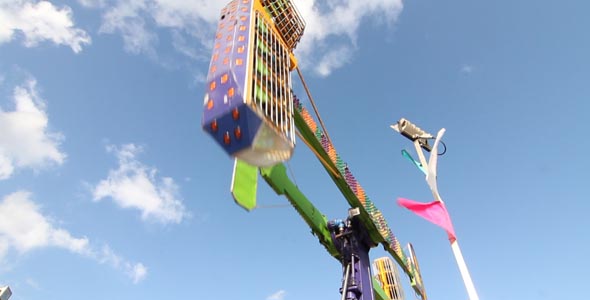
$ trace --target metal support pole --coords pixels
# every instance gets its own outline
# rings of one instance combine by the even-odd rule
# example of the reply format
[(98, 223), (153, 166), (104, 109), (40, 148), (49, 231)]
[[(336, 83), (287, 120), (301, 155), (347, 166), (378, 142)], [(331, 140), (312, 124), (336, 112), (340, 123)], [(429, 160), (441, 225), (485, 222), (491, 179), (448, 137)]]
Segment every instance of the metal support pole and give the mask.
[[(438, 190), (436, 179), (437, 175), (437, 160), (438, 152), (437, 150), (438, 144), (445, 132), (443, 127), (438, 133), (430, 155), (429, 161), (427, 162), (420, 143), (418, 139), (414, 139), (413, 142), (421, 164), (426, 174), (426, 180), (435, 200), (438, 201), (443, 202)], [(479, 300), (479, 297), (477, 293), (461, 251), (457, 240), (456, 239), (451, 242), (451, 247), (459, 269), (470, 300)], [(392, 126), (393, 129), (401, 133), (402, 133), (399, 126)], [(422, 134), (426, 134), (424, 131)]]
[(343, 268), (346, 269), (345, 273), (344, 284), (341, 290), (342, 296), (342, 300), (374, 300), (371, 271), (370, 269), (369, 252), (370, 248), (375, 246), (372, 242), (367, 232), (362, 223), (355, 214), (351, 215), (349, 210), (349, 217), (344, 221), (339, 219), (328, 222), (328, 228), (331, 234), (332, 240), (339, 254)]
[(348, 282), (350, 270), (351, 264), (349, 263), (346, 268), (345, 271), (345, 278), (341, 291), (342, 295), (341, 300), (346, 300), (347, 291), (348, 287)]
[(451, 243), (451, 247), (453, 251), (456, 260), (463, 280), (469, 296), (469, 300), (479, 300), (479, 297), (477, 293), (472, 280), (466, 264), (463, 257), (457, 239)]

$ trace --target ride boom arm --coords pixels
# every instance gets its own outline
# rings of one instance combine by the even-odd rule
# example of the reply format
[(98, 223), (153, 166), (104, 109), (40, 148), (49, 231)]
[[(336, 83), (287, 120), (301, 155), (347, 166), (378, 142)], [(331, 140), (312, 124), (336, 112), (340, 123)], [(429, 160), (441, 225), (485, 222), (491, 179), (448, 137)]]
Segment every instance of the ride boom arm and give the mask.
[(261, 168), (260, 172), (262, 176), (278, 195), (284, 195), (295, 209), (305, 221), (311, 229), (313, 234), (318, 237), (320, 242), (333, 257), (339, 259), (339, 255), (331, 239), (330, 233), (327, 226), (327, 219), (306, 197), (292, 181), (288, 177), (285, 166), (281, 163), (269, 168)]
[[(260, 173), (264, 179), (273, 189), (279, 195), (284, 195), (293, 207), (305, 221), (311, 229), (313, 234), (318, 237), (320, 242), (333, 257), (340, 261), (341, 258), (331, 238), (327, 225), (327, 219), (307, 198), (289, 178), (286, 171), (286, 167), (282, 163), (268, 168), (261, 168)], [(373, 294), (376, 300), (390, 300), (378, 282), (373, 277)]]
[(427, 298), (423, 285), (421, 275), (417, 267), (410, 257), (405, 254), (399, 242), (392, 232), (382, 214), (365, 193), (364, 189), (360, 185), (356, 180), (346, 165), (335, 151), (334, 147), (310, 114), (303, 106), (295, 96), (295, 113), (294, 118), (295, 124), (301, 136), (317, 155), (327, 172), (348, 202), (354, 208), (358, 207), (360, 211), (360, 218), (368, 232), (375, 245), (382, 244), (384, 248), (397, 262), (410, 279), (412, 287), (422, 300), (426, 300)]

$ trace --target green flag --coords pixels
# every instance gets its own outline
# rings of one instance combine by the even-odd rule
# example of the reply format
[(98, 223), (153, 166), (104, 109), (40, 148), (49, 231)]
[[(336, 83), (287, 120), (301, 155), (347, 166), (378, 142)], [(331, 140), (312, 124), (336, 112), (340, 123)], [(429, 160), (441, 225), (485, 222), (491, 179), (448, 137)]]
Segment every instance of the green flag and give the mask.
[(235, 202), (246, 210), (250, 211), (256, 207), (257, 180), (258, 178), (258, 167), (253, 166), (239, 159), (235, 159), (231, 188), (231, 192)]

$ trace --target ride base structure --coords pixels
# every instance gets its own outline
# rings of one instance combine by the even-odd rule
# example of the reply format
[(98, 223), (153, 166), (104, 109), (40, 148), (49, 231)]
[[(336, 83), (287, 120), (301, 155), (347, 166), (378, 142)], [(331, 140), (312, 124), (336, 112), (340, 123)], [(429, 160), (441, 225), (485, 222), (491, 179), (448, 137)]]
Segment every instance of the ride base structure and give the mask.
[[(381, 244), (409, 278), (411, 286), (418, 297), (423, 300), (427, 299), (413, 247), (409, 245), (409, 256), (404, 250), (383, 216), (337, 153), (323, 126), (318, 126), (314, 118), (293, 93), (291, 73), (295, 69), (305, 85), (293, 52), (304, 32), (305, 24), (295, 6), (288, 0), (234, 0), (222, 9), (215, 38), (215, 42), (207, 79), (207, 90), (204, 101), (202, 127), (235, 161), (231, 192), (237, 204), (249, 211), (256, 207), (256, 192), (259, 174), (277, 194), (285, 196), (329, 253), (342, 264), (343, 274), (341, 293), (343, 300), (396, 300), (371, 273), (370, 250)], [(294, 151), (296, 134), (312, 150), (351, 207), (345, 219), (328, 220), (290, 179), (283, 163), (289, 159)], [(310, 92), (306, 89), (313, 105)]]

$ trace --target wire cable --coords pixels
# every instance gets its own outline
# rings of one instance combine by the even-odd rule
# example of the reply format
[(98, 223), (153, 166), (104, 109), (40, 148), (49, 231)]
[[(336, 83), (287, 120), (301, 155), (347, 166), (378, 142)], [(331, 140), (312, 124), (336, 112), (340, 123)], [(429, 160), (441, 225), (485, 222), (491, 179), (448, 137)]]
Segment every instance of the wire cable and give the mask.
[(334, 145), (331, 140), (322, 119), (319, 114), (318, 110), (313, 99), (303, 76), (298, 66), (296, 66), (296, 69), (308, 97), (318, 120), (326, 137), (328, 141), (331, 145)]
[(290, 204), (278, 204), (274, 205), (257, 205), (256, 204), (255, 209), (261, 209), (278, 208), (284, 208), (289, 207), (292, 205)]
[[(441, 140), (440, 139), (440, 143), (443, 145), (444, 149), (442, 153), (437, 153), (438, 156), (440, 156), (444, 155), (447, 151), (447, 147), (445, 143)], [(434, 137), (431, 137), (427, 138), (421, 138), (426, 140), (429, 139), (433, 140), (436, 138)]]
[(440, 156), (444, 155), (447, 151), (447, 147), (445, 143), (441, 140), (440, 142), (444, 147), (444, 149), (442, 153), (436, 155)]
[(341, 178), (341, 176), (339, 172), (335, 169), (317, 152), (313, 146), (309, 144), (307, 140), (303, 137), (299, 131), (296, 131), (297, 135), (306, 145), (314, 154), (320, 161), (325, 168), (330, 171), (330, 173), (337, 178)]

